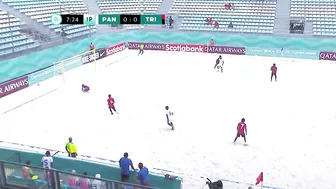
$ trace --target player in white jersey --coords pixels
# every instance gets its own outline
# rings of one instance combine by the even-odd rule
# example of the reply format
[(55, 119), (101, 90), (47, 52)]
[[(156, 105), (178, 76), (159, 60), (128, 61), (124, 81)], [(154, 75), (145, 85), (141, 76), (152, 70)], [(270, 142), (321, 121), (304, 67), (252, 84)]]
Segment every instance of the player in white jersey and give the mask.
[(223, 72), (224, 61), (221, 56), (221, 54), (218, 59), (217, 57), (216, 63), (214, 69), (217, 69), (217, 72), (221, 71), (222, 74)]
[(43, 158), (42, 156), (41, 163), (43, 167), (44, 168), (48, 169), (52, 169), (53, 167), (53, 158), (51, 156), (50, 151), (46, 151), (45, 155)]
[(173, 115), (174, 115), (172, 111), (170, 111), (168, 106), (165, 107), (166, 111), (167, 124), (170, 126), (171, 126), (172, 130), (174, 130), (173, 119)]
[(221, 71), (219, 72), (223, 73), (223, 71), (224, 61), (221, 56), (219, 56), (219, 62), (217, 66), (217, 72)]

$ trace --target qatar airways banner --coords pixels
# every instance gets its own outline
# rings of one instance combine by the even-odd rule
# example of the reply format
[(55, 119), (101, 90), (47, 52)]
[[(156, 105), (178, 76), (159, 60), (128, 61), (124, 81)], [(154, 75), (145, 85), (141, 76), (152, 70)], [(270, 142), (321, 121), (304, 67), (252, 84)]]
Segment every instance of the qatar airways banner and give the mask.
[(147, 50), (169, 51), (190, 52), (214, 53), (223, 54), (246, 55), (245, 54), (245, 49), (244, 47), (240, 47), (220, 46), (213, 46), (209, 47), (205, 45), (184, 44), (173, 44), (153, 43), (147, 43), (133, 42), (129, 42), (128, 45), (128, 49), (132, 50), (137, 49), (139, 49), (140, 44), (144, 44), (144, 49)]
[(165, 51), (165, 44), (159, 43), (148, 43), (132, 42), (128, 42), (128, 49), (133, 50), (138, 50), (140, 46), (140, 44), (144, 44), (144, 49), (147, 50), (152, 50)]
[(5, 96), (9, 95), (23, 89), (28, 87), (29, 86), (28, 77), (29, 76), (25, 76), (0, 84), (0, 98), (1, 98)]
[(223, 46), (210, 46), (206, 48), (206, 51), (209, 53), (226, 54), (237, 55), (245, 55), (246, 50), (245, 47), (239, 47)]
[(320, 52), (319, 55), (319, 60), (327, 60), (336, 61), (336, 52)]
[(126, 49), (126, 43), (124, 42), (122, 43), (108, 47), (106, 49), (106, 56), (109, 56), (122, 51)]

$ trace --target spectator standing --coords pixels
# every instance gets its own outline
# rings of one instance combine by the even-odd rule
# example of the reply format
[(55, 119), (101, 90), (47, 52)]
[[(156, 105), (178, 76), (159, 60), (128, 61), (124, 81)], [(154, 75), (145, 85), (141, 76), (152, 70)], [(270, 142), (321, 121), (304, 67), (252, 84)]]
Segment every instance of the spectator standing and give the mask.
[(226, 3), (225, 5), (225, 9), (230, 10), (232, 6), (230, 3)]
[(66, 143), (66, 150), (68, 153), (68, 157), (71, 157), (76, 158), (77, 154), (78, 156), (77, 152), (77, 148), (75, 144), (73, 144), (73, 141), (71, 136), (69, 139), (69, 142)]
[(212, 19), (213, 18), (210, 17), (206, 18), (206, 25), (212, 25)]
[(72, 142), (72, 138), (71, 136), (68, 140), (68, 142), (66, 144), (65, 148), (68, 153), (68, 157), (71, 157), (70, 150), (69, 152), (70, 146), (70, 145)]
[(95, 48), (92, 42), (90, 44), (90, 49), (91, 51), (95, 49)]
[[(86, 178), (80, 178), (79, 184), (79, 188), (82, 189), (90, 189), (90, 179)], [(84, 176), (88, 176), (87, 172), (84, 172), (83, 174)]]
[(214, 46), (215, 44), (213, 38), (210, 40), (210, 42), (209, 46)]
[(140, 184), (145, 186), (149, 186), (149, 177), (148, 179), (149, 172), (147, 168), (143, 165), (144, 164), (140, 162), (138, 165), (139, 169), (140, 169), (137, 175), (137, 177), (140, 181)]
[(53, 158), (51, 156), (50, 151), (46, 151), (45, 155), (43, 158), (42, 156), (41, 163), (43, 167), (43, 168), (48, 169), (52, 169), (53, 167)]
[(63, 27), (62, 29), (61, 27), (61, 36), (64, 36), (62, 37), (66, 36), (66, 34)]
[(228, 28), (233, 28), (233, 23), (231, 21), (228, 26)]
[(170, 15), (169, 18), (169, 26), (172, 27), (174, 21)]
[[(48, 169), (52, 169), (53, 167), (53, 158), (51, 156), (50, 151), (46, 151), (45, 155), (43, 158), (42, 156), (41, 163), (43, 167), (43, 168)], [(46, 171), (45, 174), (45, 179), (49, 182), (51, 182), (51, 175), (50, 171)]]
[[(68, 185), (73, 188), (78, 188), (79, 182), (79, 181), (78, 177), (71, 175), (70, 175), (68, 179)], [(74, 170), (71, 171), (73, 172), (71, 173), (76, 174), (76, 171)]]
[(214, 25), (214, 29), (217, 28), (218, 29), (219, 28), (219, 24), (218, 21), (215, 21)]
[(119, 164), (121, 171), (121, 181), (124, 182), (128, 182), (130, 176), (130, 172), (129, 168), (131, 167), (135, 172), (135, 168), (134, 168), (132, 160), (127, 157), (129, 156), (127, 152), (125, 152), (123, 157), (119, 160)]
[(104, 188), (103, 183), (101, 180), (97, 180), (101, 178), (101, 175), (100, 174), (96, 174), (95, 177), (96, 178), (98, 178), (92, 181), (92, 185), (91, 188), (94, 189), (103, 189)]

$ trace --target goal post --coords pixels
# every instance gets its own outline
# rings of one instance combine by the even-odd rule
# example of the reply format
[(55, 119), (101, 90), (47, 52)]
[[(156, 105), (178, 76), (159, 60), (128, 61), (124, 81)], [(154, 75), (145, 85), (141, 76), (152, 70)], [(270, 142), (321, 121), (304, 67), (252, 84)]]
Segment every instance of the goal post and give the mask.
[[(54, 69), (55, 75), (62, 75), (63, 86), (66, 82), (65, 76), (65, 72), (71, 70), (80, 66), (84, 64), (83, 58), (93, 59), (94, 67), (94, 71), (96, 72), (97, 63), (96, 60), (97, 58), (95, 49), (93, 50), (87, 51), (83, 53), (63, 60), (55, 64), (58, 64), (54, 66)], [(90, 62), (92, 61), (87, 61)]]

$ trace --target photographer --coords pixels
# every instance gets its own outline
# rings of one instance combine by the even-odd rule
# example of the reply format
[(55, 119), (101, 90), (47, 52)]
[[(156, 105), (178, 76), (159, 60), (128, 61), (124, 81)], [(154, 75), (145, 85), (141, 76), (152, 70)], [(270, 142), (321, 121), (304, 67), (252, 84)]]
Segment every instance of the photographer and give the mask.
[(206, 185), (208, 185), (209, 189), (223, 189), (223, 184), (221, 180), (215, 181), (217, 182), (213, 182), (208, 178), (207, 177), (208, 182), (207, 180)]

